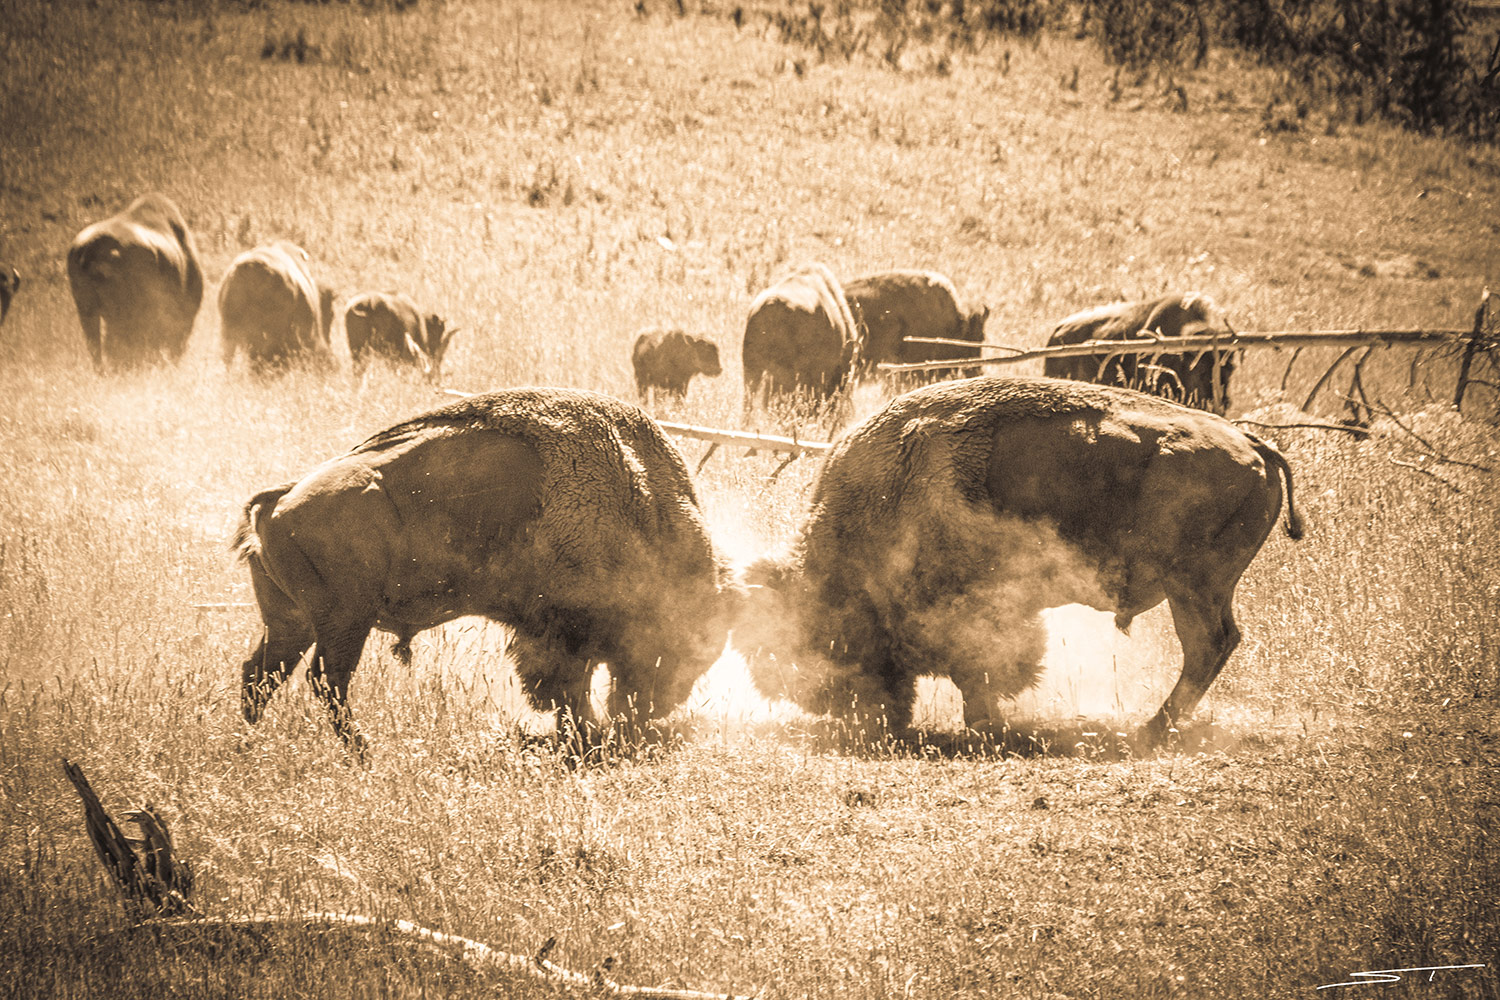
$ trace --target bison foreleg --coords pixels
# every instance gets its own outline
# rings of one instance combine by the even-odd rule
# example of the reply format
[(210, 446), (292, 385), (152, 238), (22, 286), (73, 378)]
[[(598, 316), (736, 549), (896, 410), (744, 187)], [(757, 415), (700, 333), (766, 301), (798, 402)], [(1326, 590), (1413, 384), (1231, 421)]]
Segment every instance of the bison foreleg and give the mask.
[(79, 311), (80, 319), (83, 329), (85, 343), (92, 362), (96, 369), (103, 367), (102, 338), (102, 321), (99, 312), (80, 305)]
[(517, 629), (509, 648), (523, 690), (534, 708), (542, 712), (556, 711), (559, 728), (571, 723), (581, 728), (588, 715), (590, 687), (594, 664), (587, 657), (568, 653), (562, 642), (554, 638), (529, 634)]
[(958, 627), (950, 634), (957, 654), (950, 667), (950, 676), (963, 698), (963, 714), (966, 728), (979, 730), (1003, 724), (1005, 720), (999, 703), (1033, 686), (1039, 677), (1046, 646), (1046, 632), (1038, 613), (1013, 609), (992, 623), (976, 611), (974, 622)]
[(1233, 617), (1230, 595), (1208, 597), (1193, 595), (1168, 595), (1174, 623), (1184, 654), (1182, 675), (1157, 714), (1143, 729), (1141, 735), (1147, 745), (1160, 744), (1170, 729), (1188, 719), (1241, 640), (1241, 633)]

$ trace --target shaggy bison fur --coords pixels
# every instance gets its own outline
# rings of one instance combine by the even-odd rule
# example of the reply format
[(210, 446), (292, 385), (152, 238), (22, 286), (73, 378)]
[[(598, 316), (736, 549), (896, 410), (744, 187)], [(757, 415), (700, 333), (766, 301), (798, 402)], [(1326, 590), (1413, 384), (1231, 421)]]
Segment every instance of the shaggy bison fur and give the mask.
[(1118, 627), (1166, 599), (1185, 653), (1181, 678), (1142, 735), (1151, 743), (1191, 713), (1241, 638), (1231, 610), (1235, 586), (1277, 520), (1286, 481), (1288, 535), (1300, 538), (1302, 524), (1291, 503), (1291, 471), (1277, 449), (1216, 416), (1129, 390), (1044, 378), (985, 377), (932, 385), (899, 397), (840, 438), (820, 469), (808, 513), (792, 552), (749, 567), (752, 601), (736, 642), (751, 655), (752, 675), (760, 689), (820, 710), (853, 693), (864, 709), (882, 708), (892, 729), (909, 727), (915, 679), (924, 673), (951, 676), (962, 695), (968, 725), (990, 722), (999, 697), (1013, 696), (1036, 681), (1043, 646), (1037, 613), (1073, 601), (1115, 612)]
[(786, 275), (758, 295), (751, 305), (742, 342), (742, 357), (747, 405), (773, 395), (805, 394), (816, 400), (825, 400), (841, 391), (853, 377), (860, 362), (858, 330), (841, 285), (829, 268), (812, 262)]
[(436, 314), (423, 315), (409, 295), (393, 292), (371, 292), (359, 295), (350, 302), (345, 311), (345, 332), (351, 356), (357, 369), (362, 370), (373, 357), (418, 366), (432, 382), (440, 382), (442, 360), (456, 330), (446, 330), (446, 320)]
[(696, 680), (721, 653), (729, 623), (730, 576), (714, 552), (684, 461), (652, 420), (637, 407), (582, 390), (509, 389), (476, 396), (395, 425), (292, 483), (259, 493), (247, 503), (234, 545), (248, 564), (265, 631), (243, 667), (242, 710), (251, 722), (309, 647), (317, 646), (308, 674), (331, 708), (337, 732), (356, 748), (363, 745), (345, 701), (368, 632), (377, 627), (395, 634), (397, 655), (408, 656), (414, 634), (462, 615), (483, 615), (515, 629), (512, 653), (523, 689), (536, 707), (584, 721), (592, 667), (607, 660), (614, 686), (607, 715), (662, 716), (683, 702)]
[(14, 297), (18, 292), (21, 286), (21, 278), (17, 269), (11, 265), (0, 266), (0, 324), (3, 324)]

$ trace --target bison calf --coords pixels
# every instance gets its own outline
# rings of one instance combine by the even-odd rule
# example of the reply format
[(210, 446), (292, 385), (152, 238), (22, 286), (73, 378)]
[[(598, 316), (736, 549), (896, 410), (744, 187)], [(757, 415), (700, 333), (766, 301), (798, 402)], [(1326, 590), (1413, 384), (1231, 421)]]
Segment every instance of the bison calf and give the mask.
[(175, 360), (183, 354), (203, 295), (203, 278), (194, 242), (179, 208), (166, 196), (152, 193), (138, 198), (119, 214), (86, 227), (74, 238), (67, 255), (68, 278), (89, 353), (96, 368), (108, 362), (128, 366), (165, 357)]
[(256, 722), (267, 700), (311, 645), (318, 647), (308, 672), (333, 714), (335, 729), (355, 748), (363, 745), (346, 705), (347, 690), (367, 636), (376, 626), (396, 635), (398, 655), (407, 656), (413, 634), (465, 614), (484, 615), (514, 628), (512, 651), (521, 684), (534, 706), (583, 720), (594, 663), (607, 660), (614, 685), (607, 715), (662, 716), (680, 704), (723, 648), (729, 622), (729, 576), (714, 551), (684, 461), (652, 420), (637, 408), (595, 393), (562, 389), (512, 389), (476, 396), (393, 426), (288, 485), (259, 493), (248, 502), (234, 545), (247, 562), (265, 628), (263, 637), (243, 666), (243, 712)]
[(792, 555), (755, 564), (747, 574), (755, 599), (737, 635), (758, 687), (818, 709), (854, 691), (866, 709), (882, 706), (892, 729), (908, 727), (916, 677), (927, 674), (950, 676), (963, 696), (966, 724), (989, 723), (1000, 698), (1013, 696), (1036, 681), (1043, 645), (1038, 612), (1075, 601), (1115, 612), (1118, 628), (1164, 600), (1169, 602), (1184, 656), (1181, 678), (1141, 736), (1151, 744), (1190, 714), (1241, 639), (1231, 608), (1235, 586), (1277, 520), (1286, 481), (1287, 534), (1298, 539), (1303, 528), (1291, 502), (1291, 470), (1276, 448), (1216, 416), (1124, 389), (1042, 378), (985, 377), (933, 385), (903, 395), (840, 438), (819, 471), (810, 507)]
[(345, 315), (345, 331), (350, 352), (357, 368), (362, 368), (374, 356), (419, 366), (428, 379), (436, 383), (441, 381), (441, 364), (446, 351), (457, 330), (446, 330), (446, 320), (435, 314), (423, 315), (411, 298), (401, 293), (372, 293), (361, 294), (349, 303)]
[(631, 358), (637, 389), (641, 399), (645, 400), (653, 389), (680, 398), (686, 394), (691, 378), (698, 374), (713, 377), (720, 375), (722, 371), (717, 345), (708, 339), (686, 333), (679, 329), (648, 329), (640, 333), (634, 341)]

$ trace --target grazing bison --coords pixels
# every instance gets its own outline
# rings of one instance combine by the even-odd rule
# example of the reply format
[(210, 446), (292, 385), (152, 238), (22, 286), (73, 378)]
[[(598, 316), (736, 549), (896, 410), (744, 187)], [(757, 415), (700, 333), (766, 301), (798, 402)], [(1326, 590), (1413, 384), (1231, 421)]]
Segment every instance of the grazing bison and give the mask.
[(310, 645), (318, 645), (309, 673), (331, 709), (338, 733), (356, 749), (363, 743), (346, 708), (346, 692), (368, 633), (376, 626), (397, 635), (396, 653), (406, 659), (414, 633), (463, 615), (478, 613), (514, 628), (512, 651), (523, 688), (535, 706), (583, 720), (593, 663), (607, 660), (614, 685), (607, 712), (611, 719), (633, 708), (644, 717), (661, 716), (680, 704), (723, 649), (734, 589), (711, 544), (684, 461), (652, 420), (638, 408), (592, 392), (531, 387), (479, 395), (397, 424), (288, 485), (259, 493), (249, 501), (233, 545), (247, 562), (266, 631), (243, 667), (243, 711), (251, 722)]
[(679, 329), (647, 329), (638, 335), (632, 347), (632, 362), (638, 394), (644, 400), (653, 388), (679, 398), (685, 396), (691, 378), (697, 374), (713, 377), (722, 373), (717, 344), (703, 337), (688, 334)]
[[(807, 707), (827, 708), (829, 698), (855, 693), (864, 707), (882, 705), (893, 730), (909, 726), (915, 678), (925, 674), (949, 675), (963, 695), (966, 724), (990, 722), (998, 697), (1013, 696), (1036, 681), (1043, 644), (1037, 613), (1072, 601), (1115, 612), (1119, 629), (1166, 598), (1184, 651), (1183, 675), (1141, 736), (1150, 745), (1191, 713), (1240, 640), (1231, 605), (1237, 582), (1276, 522), (1286, 481), (1287, 534), (1299, 539), (1303, 525), (1292, 504), (1290, 468), (1277, 449), (1219, 417), (1125, 389), (1043, 378), (985, 377), (937, 384), (905, 394), (840, 438), (820, 469), (808, 514), (791, 555), (759, 561), (746, 574), (755, 593), (735, 643), (751, 654), (752, 675), (763, 692), (786, 693)], [(801, 669), (786, 669), (788, 652)]]
[[(1234, 352), (1206, 350), (1188, 354), (1141, 355), (1097, 355), (1046, 359), (1043, 372), (1049, 376), (1128, 386), (1225, 414), (1228, 406), (1229, 382), (1235, 366)], [(1048, 341), (1048, 346), (1065, 346), (1093, 340), (1119, 340), (1146, 337), (1170, 338), (1218, 333), (1234, 334), (1223, 311), (1207, 296), (1191, 293), (1141, 302), (1120, 302), (1080, 312), (1059, 322)]]
[(441, 382), (441, 361), (457, 330), (446, 330), (446, 321), (436, 314), (422, 315), (414, 301), (404, 294), (371, 292), (356, 297), (348, 306), (345, 315), (345, 330), (351, 355), (357, 367), (362, 369), (373, 356), (418, 365), (431, 381)]
[(0, 268), (0, 325), (4, 322), (12, 301), (21, 286), (21, 279), (19, 273), (15, 267), (8, 265)]
[[(844, 293), (858, 321), (863, 325), (862, 360), (869, 365), (885, 362), (903, 363), (978, 358), (989, 309), (966, 313), (949, 278), (933, 271), (897, 270), (859, 277), (845, 284)], [(909, 336), (973, 341), (975, 347), (908, 343), (903, 339)], [(978, 374), (977, 370), (964, 370), (961, 377)]]
[(853, 376), (860, 359), (858, 331), (843, 290), (835, 276), (824, 265), (813, 263), (787, 275), (761, 293), (752, 302), (743, 339), (742, 353), (747, 405), (770, 394), (808, 393), (817, 400), (827, 399), (842, 390)]
[(306, 251), (285, 240), (256, 247), (236, 257), (227, 270), (219, 290), (222, 347), (225, 364), (230, 364), (237, 351), (245, 352), (253, 368), (262, 369), (286, 363), (298, 357), (328, 358), (335, 292), (314, 280)]
[(67, 255), (68, 277), (89, 353), (97, 368), (109, 363), (131, 365), (167, 357), (174, 360), (181, 356), (189, 339), (203, 293), (203, 279), (194, 242), (179, 208), (165, 195), (154, 193), (138, 198), (119, 214), (86, 227), (74, 238)]

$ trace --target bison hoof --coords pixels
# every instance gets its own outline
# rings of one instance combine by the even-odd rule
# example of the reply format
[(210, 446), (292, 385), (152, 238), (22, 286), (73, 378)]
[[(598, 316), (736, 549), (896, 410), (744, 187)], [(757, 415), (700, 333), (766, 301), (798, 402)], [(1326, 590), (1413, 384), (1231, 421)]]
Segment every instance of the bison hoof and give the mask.
[(1149, 753), (1160, 749), (1166, 744), (1170, 736), (1179, 732), (1164, 714), (1159, 714), (1150, 721), (1138, 729), (1133, 740), (1134, 749), (1138, 754)]
[(361, 734), (357, 732), (345, 736), (344, 742), (352, 757), (360, 764), (365, 764), (369, 762), (369, 741)]

